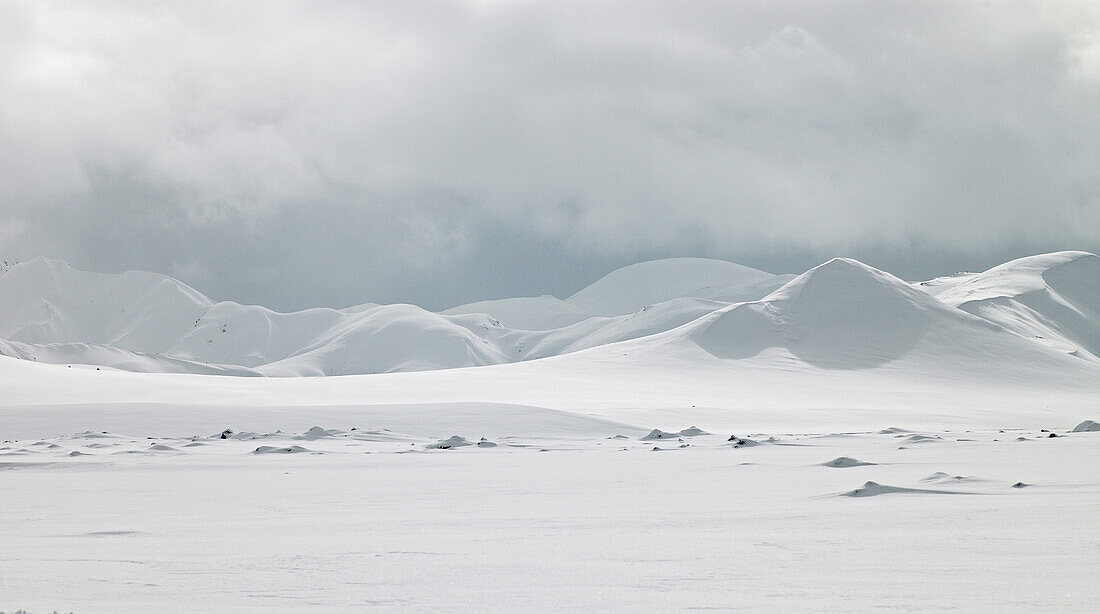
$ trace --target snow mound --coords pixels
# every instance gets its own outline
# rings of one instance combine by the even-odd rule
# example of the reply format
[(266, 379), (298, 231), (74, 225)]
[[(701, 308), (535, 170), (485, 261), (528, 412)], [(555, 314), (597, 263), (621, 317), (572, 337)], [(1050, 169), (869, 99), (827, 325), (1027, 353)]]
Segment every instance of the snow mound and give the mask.
[(744, 437), (739, 437), (735, 435), (731, 435), (727, 440), (733, 448), (750, 447), (760, 445), (760, 442)]
[(310, 453), (314, 451), (297, 445), (292, 445), (288, 446), (259, 446), (252, 452), (255, 454), (287, 454)]
[(838, 457), (823, 464), (823, 466), (838, 468), (849, 468), (859, 466), (868, 466), (877, 464), (875, 463), (871, 463), (848, 457)]
[(907, 488), (880, 484), (873, 481), (868, 481), (861, 487), (845, 493), (841, 496), (856, 497), (868, 497), (889, 494), (970, 494), (965, 492), (927, 489)]
[(458, 435), (455, 435), (447, 439), (438, 441), (435, 443), (424, 446), (429, 449), (441, 449), (443, 450), (474, 445), (473, 443)]
[(638, 263), (614, 271), (568, 298), (567, 302), (579, 308), (598, 315), (620, 315), (634, 312), (644, 306), (684, 297), (720, 300), (730, 302), (738, 300), (756, 300), (789, 279), (726, 261), (700, 258), (672, 258)]
[(1066, 251), (1021, 258), (995, 267), (985, 272), (964, 277), (933, 280), (921, 286), (946, 303), (1000, 325), (1024, 337), (1066, 353), (1093, 361), (1100, 361), (1100, 258), (1088, 252)]
[(680, 437), (680, 433), (665, 432), (658, 429), (654, 429), (649, 433), (639, 439), (642, 441), (647, 441), (667, 439), (677, 439)]
[(1076, 433), (1081, 432), (1095, 432), (1100, 431), (1100, 423), (1095, 422), (1091, 420), (1085, 420), (1072, 429), (1071, 433), (1072, 432)]
[(314, 426), (302, 434), (294, 437), (294, 439), (299, 440), (312, 441), (320, 439), (332, 438), (342, 434), (340, 431), (333, 429), (326, 430), (319, 426)]
[(953, 475), (943, 472), (936, 472), (921, 479), (922, 482), (931, 483), (955, 483), (976, 482), (985, 481), (980, 478), (971, 476)]
[(649, 433), (639, 438), (642, 441), (648, 441), (670, 439), (678, 439), (684, 437), (693, 437), (710, 434), (695, 426), (691, 426), (678, 432), (666, 432), (659, 429), (654, 429)]

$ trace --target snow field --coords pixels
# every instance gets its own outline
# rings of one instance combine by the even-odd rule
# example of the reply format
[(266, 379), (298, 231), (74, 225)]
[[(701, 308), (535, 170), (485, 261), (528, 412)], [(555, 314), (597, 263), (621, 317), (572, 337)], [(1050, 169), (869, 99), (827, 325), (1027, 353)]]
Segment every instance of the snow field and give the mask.
[[(0, 488), (19, 499), (0, 509), (0, 608), (91, 612), (186, 611), (236, 612), (284, 610), (364, 611), (575, 610), (615, 611), (669, 609), (864, 611), (868, 607), (907, 610), (1087, 611), (1099, 549), (1094, 529), (1100, 482), (1092, 469), (1100, 458), (1093, 433), (1070, 433), (1072, 424), (1049, 429), (967, 431), (826, 433), (736, 433), (761, 444), (736, 448), (726, 432), (680, 438), (674, 425), (661, 425), (676, 439), (645, 440), (646, 428), (618, 438), (500, 437), (495, 447), (432, 448), (439, 438), (372, 429), (327, 428), (290, 433), (209, 433), (196, 437), (146, 439), (110, 433), (90, 433), (4, 443), (0, 465)], [(308, 448), (310, 453), (254, 454), (261, 446)], [(839, 455), (875, 462), (864, 466), (826, 466)], [(869, 496), (845, 496), (870, 482), (882, 485)]]

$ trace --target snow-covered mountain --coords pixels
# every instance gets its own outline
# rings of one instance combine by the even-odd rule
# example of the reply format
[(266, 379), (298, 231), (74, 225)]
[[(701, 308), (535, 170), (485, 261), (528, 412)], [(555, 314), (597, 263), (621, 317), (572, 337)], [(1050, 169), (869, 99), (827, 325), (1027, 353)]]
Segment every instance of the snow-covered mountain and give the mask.
[(1094, 361), (1100, 361), (1100, 258), (1090, 253), (1067, 251), (1016, 259), (982, 273), (931, 280), (924, 286), (935, 296), (947, 304), (1001, 325), (1007, 329), (1061, 351)]
[(0, 338), (32, 344), (83, 343), (112, 346), (120, 349), (152, 354), (165, 352), (190, 330), (197, 319), (215, 303), (180, 281), (158, 274), (134, 271), (118, 274), (90, 273), (76, 270), (60, 260), (37, 258), (14, 266), (0, 278)]
[(1039, 344), (1003, 326), (950, 305), (885, 272), (850, 259), (838, 258), (815, 267), (759, 301), (734, 304), (701, 318), (676, 331), (713, 356), (729, 360), (754, 360), (774, 365), (799, 364), (819, 370), (859, 370), (872, 369), (953, 379), (969, 374), (987, 379), (1030, 380), (1049, 370), (1080, 367), (1089, 372), (1093, 366), (1067, 356), (1065, 352)]
[(568, 298), (566, 302), (598, 315), (619, 315), (631, 313), (645, 306), (685, 297), (731, 302), (754, 300), (781, 286), (791, 279), (794, 275), (774, 275), (727, 261), (698, 258), (674, 258), (639, 263), (616, 270)]
[(433, 313), (415, 306), (365, 304), (340, 310), (323, 308), (287, 313), (230, 302), (215, 302), (175, 279), (151, 273), (102, 274), (79, 271), (61, 261), (40, 258), (16, 265), (0, 277), (0, 354), (47, 363), (96, 365), (134, 371), (283, 376), (337, 375), (432, 370), (530, 361), (642, 338), (640, 348), (665, 347), (669, 339), (682, 337), (715, 358), (742, 361), (760, 356), (819, 369), (894, 368), (922, 352), (934, 363), (954, 354), (964, 365), (989, 360), (1004, 363), (1007, 352), (1024, 365), (1040, 364), (1052, 354), (1071, 355), (1097, 364), (1100, 353), (1100, 258), (1083, 252), (1063, 252), (1015, 260), (980, 274), (966, 274), (911, 284), (850, 259), (835, 259), (798, 276), (776, 275), (720, 260), (681, 258), (638, 263), (613, 272), (565, 300), (550, 296), (483, 301)]

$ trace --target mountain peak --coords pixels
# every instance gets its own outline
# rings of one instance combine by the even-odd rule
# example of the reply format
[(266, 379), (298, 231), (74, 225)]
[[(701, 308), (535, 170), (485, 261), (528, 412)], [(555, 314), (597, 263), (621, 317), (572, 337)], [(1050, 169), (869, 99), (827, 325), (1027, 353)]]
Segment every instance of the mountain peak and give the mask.
[[(683, 297), (711, 299), (719, 295), (737, 294), (737, 289), (760, 286), (776, 279), (775, 275), (746, 266), (722, 260), (702, 258), (669, 258), (638, 263), (615, 270), (568, 298), (567, 302), (598, 315), (617, 315), (631, 313), (645, 306)], [(783, 280), (779, 280), (772, 288), (777, 287)], [(755, 295), (761, 297), (766, 291)]]
[(881, 365), (903, 356), (915, 347), (932, 326), (968, 318), (890, 274), (850, 258), (834, 258), (802, 274), (760, 301), (734, 305), (712, 320), (703, 320), (691, 336), (703, 349), (720, 358), (750, 358), (769, 348), (784, 348), (805, 362), (823, 368), (857, 369)]
[(887, 296), (906, 297), (907, 301), (927, 302), (927, 295), (913, 288), (906, 282), (888, 273), (851, 258), (833, 258), (796, 277), (764, 299), (771, 301), (785, 301), (812, 302), (817, 304), (848, 303), (866, 299), (871, 296)]

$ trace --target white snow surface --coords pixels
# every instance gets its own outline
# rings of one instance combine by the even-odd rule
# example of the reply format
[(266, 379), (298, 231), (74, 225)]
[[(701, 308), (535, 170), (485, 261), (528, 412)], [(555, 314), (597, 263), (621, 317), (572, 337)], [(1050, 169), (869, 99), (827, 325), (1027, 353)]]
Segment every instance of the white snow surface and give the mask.
[[(765, 610), (770, 611), (1089, 611), (1099, 565), (1100, 362), (1095, 362), (1096, 256), (1069, 252), (1024, 259), (981, 273), (912, 284), (848, 258), (832, 260), (792, 279), (708, 263), (695, 275), (686, 260), (640, 267), (598, 283), (580, 320), (572, 298), (499, 301), (437, 315), (411, 305), (371, 305), (280, 314), (261, 307), (214, 302), (174, 280), (150, 274), (91, 275), (47, 259), (16, 265), (0, 284), (0, 494), (0, 612), (543, 611)], [(627, 291), (649, 274), (663, 290)], [(341, 377), (229, 377), (336, 373)], [(660, 270), (691, 283), (662, 283)], [(993, 301), (1001, 310), (966, 308)]]
[[(446, 425), (416, 433), (379, 426), (394, 417), (448, 415), (440, 409), (356, 415), (354, 423), (283, 431), (203, 431), (180, 437), (142, 430), (78, 432), (4, 442), (0, 447), (0, 484), (7, 503), (0, 507), (0, 608), (30, 612), (511, 611), (937, 611), (1089, 611), (1099, 556), (1095, 525), (1100, 483), (1096, 475), (1100, 433), (1059, 431), (1054, 439), (1038, 428), (865, 432), (752, 433), (755, 446), (735, 446), (722, 434), (643, 442), (644, 432), (607, 423), (587, 423), (570, 436), (553, 435), (554, 420), (542, 434), (490, 435), (470, 424), (458, 432)], [(516, 433), (529, 429), (523, 408), (497, 408), (521, 416)], [(870, 462), (830, 464), (841, 456)]]

